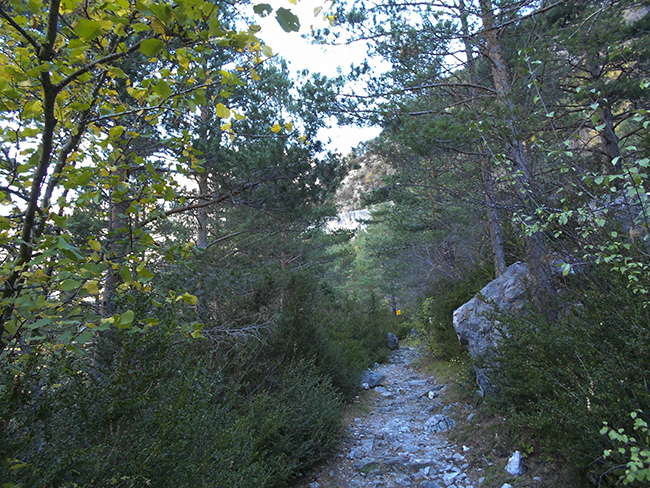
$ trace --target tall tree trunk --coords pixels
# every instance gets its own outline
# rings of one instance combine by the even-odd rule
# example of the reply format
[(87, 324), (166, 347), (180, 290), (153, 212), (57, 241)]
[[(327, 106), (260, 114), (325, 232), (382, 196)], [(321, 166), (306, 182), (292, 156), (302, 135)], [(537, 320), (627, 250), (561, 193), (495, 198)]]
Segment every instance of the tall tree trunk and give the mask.
[[(494, 186), (494, 182), (491, 164), (484, 143), (479, 143), (480, 162), (481, 168), (483, 190), (485, 195), (488, 223), (489, 223), (495, 273), (497, 277), (504, 273), (507, 267), (505, 255), (504, 241), (496, 204), (497, 201)], [(462, 29), (463, 28), (465, 53), (467, 58), (467, 64), (468, 80), (471, 86), (476, 84), (475, 65), (475, 61), (469, 35), (469, 30), (467, 18), (468, 12), (466, 11), (464, 1), (461, 0), (460, 4)], [(470, 88), (470, 95), (472, 99), (472, 105), (474, 109), (478, 110), (479, 102), (475, 88)]]
[[(198, 209), (197, 218), (197, 247), (204, 249), (208, 247), (208, 211), (207, 207), (202, 207)], [(208, 198), (209, 189), (208, 182), (208, 172), (206, 167), (202, 173), (198, 173), (197, 177), (199, 188), (199, 194), (200, 198)], [(206, 125), (210, 117), (210, 109), (204, 105), (201, 108), (201, 120)], [(205, 132), (203, 128), (201, 130)]]
[(433, 167), (433, 161), (432, 163), (431, 176), (432, 186), (434, 187), (434, 191), (430, 187), (428, 193), (430, 202), (431, 210), (432, 221), (435, 221), (436, 217), (436, 207), (435, 202), (439, 200), (440, 194), (435, 167)]
[[(493, 252), (493, 260), (495, 268), (495, 273), (497, 277), (504, 273), (507, 267), (505, 256), (504, 241), (497, 210), (493, 178), (490, 161), (488, 156), (485, 153), (481, 158), (482, 180), (485, 196), (488, 220), (490, 227), (491, 240)], [(484, 148), (481, 144), (481, 153), (484, 153)]]
[[(127, 216), (126, 211), (130, 205), (124, 195), (116, 197), (114, 188), (110, 198), (110, 211), (109, 234), (113, 236), (108, 247), (110, 258), (114, 259), (124, 252), (124, 243), (122, 234), (123, 230), (127, 225)], [(106, 317), (114, 315), (117, 311), (116, 297), (117, 293), (117, 287), (122, 283), (122, 279), (118, 269), (114, 269), (109, 265), (106, 274), (105, 285), (103, 290), (102, 305), (103, 313)], [(117, 169), (117, 175), (122, 182), (128, 180), (126, 168), (123, 166)]]
[(621, 156), (618, 136), (616, 135), (615, 130), (614, 117), (612, 112), (610, 103), (601, 101), (601, 108), (599, 112), (604, 127), (601, 133), (604, 145), (604, 149), (608, 165), (607, 171), (610, 172), (614, 170), (614, 161)]
[[(198, 209), (197, 216), (197, 247), (203, 249), (207, 248), (208, 244), (208, 207), (202, 207)], [(207, 170), (198, 174), (199, 195), (206, 199), (209, 191)]]
[[(506, 155), (513, 165), (515, 170), (513, 179), (515, 184), (515, 189), (521, 205), (527, 215), (535, 216), (535, 188), (531, 176), (530, 167), (523, 143), (518, 136), (513, 114), (514, 104), (512, 98), (512, 89), (508, 66), (504, 54), (498, 30), (494, 26), (494, 13), (491, 0), (480, 0), (481, 14), (483, 26), (482, 34), (485, 43), (486, 55), (491, 65), (491, 70), (497, 97), (497, 101), (506, 116), (506, 128), (505, 143)], [(547, 311), (551, 319), (555, 314), (546, 307), (545, 299), (553, 295), (550, 267), (543, 235), (540, 231), (524, 231), (524, 243), (526, 251), (526, 259), (532, 281), (535, 298), (540, 311)]]

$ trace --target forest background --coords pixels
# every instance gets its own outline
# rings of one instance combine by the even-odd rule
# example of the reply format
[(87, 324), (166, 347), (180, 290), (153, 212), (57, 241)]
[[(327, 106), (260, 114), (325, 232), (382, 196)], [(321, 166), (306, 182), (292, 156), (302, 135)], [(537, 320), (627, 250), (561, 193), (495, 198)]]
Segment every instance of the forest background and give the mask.
[[(311, 33), (318, 42), (368, 42), (369, 56), (391, 64), (379, 75), (369, 62), (356, 66), (347, 78), (290, 72), (259, 37), (255, 16), (274, 16), (286, 32), (299, 31), (301, 22), (288, 7), (204, 0), (153, 1), (10, 0), (1, 3), (0, 84), (1, 100), (0, 215), (1, 301), (0, 463), (4, 486), (284, 486), (336, 446), (341, 406), (358, 392), (357, 377), (366, 367), (386, 357), (386, 333), (416, 330), (432, 354), (442, 360), (464, 358), (451, 325), (451, 312), (516, 261), (526, 261), (530, 276), (530, 299), (524, 315), (495, 317), (505, 330), (496, 357), (487, 358), (500, 393), (489, 404), (531, 434), (542, 453), (575, 467), (580, 483), (644, 483), (650, 476), (647, 423), (649, 398), (648, 243), (648, 35), (650, 4), (628, 0), (467, 0), (325, 4), (321, 12), (332, 26)], [(325, 230), (347, 197), (338, 188), (351, 167), (362, 173), (369, 190), (357, 205), (372, 207), (372, 219), (358, 232)], [(317, 135), (328, 119), (382, 126), (382, 135), (345, 157), (327, 152)], [(363, 92), (346, 90), (348, 79), (363, 83)]]

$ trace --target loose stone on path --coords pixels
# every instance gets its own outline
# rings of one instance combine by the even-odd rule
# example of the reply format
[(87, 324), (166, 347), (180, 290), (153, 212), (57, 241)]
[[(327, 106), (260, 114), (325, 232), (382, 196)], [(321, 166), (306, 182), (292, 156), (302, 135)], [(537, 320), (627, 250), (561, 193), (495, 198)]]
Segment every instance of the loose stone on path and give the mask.
[(376, 366), (367, 377), (382, 378), (381, 385), (373, 387), (377, 394), (369, 414), (353, 420), (349, 426), (348, 438), (343, 444), (339, 453), (299, 486), (314, 488), (350, 487), (357, 488), (373, 487), (460, 488), (479, 488), (479, 483), (471, 480), (464, 452), (464, 446), (458, 446), (448, 441), (445, 434), (455, 426), (454, 412), (461, 410), (467, 415), (468, 405), (444, 405), (444, 385), (436, 384), (435, 380), (416, 373), (409, 365), (416, 357), (417, 351), (406, 346), (392, 352), (388, 363)]

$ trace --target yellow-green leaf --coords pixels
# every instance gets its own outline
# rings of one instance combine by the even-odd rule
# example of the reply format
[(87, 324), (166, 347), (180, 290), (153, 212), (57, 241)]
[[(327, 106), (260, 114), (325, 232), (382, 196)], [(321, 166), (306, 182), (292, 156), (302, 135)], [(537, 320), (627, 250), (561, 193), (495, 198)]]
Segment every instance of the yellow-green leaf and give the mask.
[(228, 118), (230, 115), (230, 110), (224, 105), (222, 103), (218, 103), (216, 107), (216, 113), (218, 117), (223, 118)]
[(181, 49), (177, 49), (176, 54), (177, 59), (179, 63), (182, 67), (187, 69), (189, 66), (189, 60), (187, 54), (187, 52), (185, 48), (179, 48)]
[(73, 279), (67, 279), (69, 280), (64, 280), (61, 285), (61, 290), (65, 292), (67, 292), (71, 291), (75, 289), (79, 286), (79, 282)]
[(60, 7), (59, 12), (63, 14), (73, 12), (78, 6), (81, 0), (62, 0)]
[(139, 278), (143, 281), (147, 281), (151, 280), (154, 276), (150, 271), (145, 268), (141, 268), (143, 269), (138, 269), (138, 274)]
[(276, 123), (271, 127), (271, 131), (275, 133), (279, 133), (282, 129), (282, 126)]
[(132, 277), (130, 271), (130, 269), (126, 266), (122, 266), (120, 269), (120, 275), (122, 279), (125, 283), (131, 283), (132, 281)]
[(134, 319), (134, 313), (132, 310), (128, 310), (119, 316), (119, 321), (116, 321), (116, 326), (120, 329), (126, 329), (130, 328)]
[(185, 303), (192, 305), (196, 305), (198, 302), (198, 300), (196, 296), (186, 292), (186, 293), (182, 295), (182, 298)]
[(124, 131), (124, 127), (120, 125), (118, 126), (112, 127), (109, 131), (109, 136), (112, 138), (120, 138)]
[(94, 334), (92, 330), (85, 330), (80, 334), (76, 337), (75, 341), (80, 344), (83, 344), (87, 342), (91, 339), (93, 338)]
[(160, 80), (155, 86), (153, 90), (154, 90), (155, 93), (159, 95), (163, 98), (168, 98), (172, 95), (172, 91), (168, 83), (164, 80)]
[(67, 217), (65, 216), (60, 216), (56, 214), (52, 213), (51, 212), (50, 216), (57, 227), (64, 229), (67, 227)]
[(156, 34), (161, 35), (165, 35), (166, 33), (166, 29), (163, 23), (158, 20), (158, 19), (153, 18), (152, 20), (151, 18), (151, 25), (152, 29)]
[(12, 335), (16, 333), (17, 329), (15, 322), (16, 321), (10, 320), (6, 322), (5, 321), (4, 327), (7, 332)]
[(83, 288), (91, 295), (95, 295), (99, 294), (98, 280), (93, 280), (86, 282), (83, 286)]

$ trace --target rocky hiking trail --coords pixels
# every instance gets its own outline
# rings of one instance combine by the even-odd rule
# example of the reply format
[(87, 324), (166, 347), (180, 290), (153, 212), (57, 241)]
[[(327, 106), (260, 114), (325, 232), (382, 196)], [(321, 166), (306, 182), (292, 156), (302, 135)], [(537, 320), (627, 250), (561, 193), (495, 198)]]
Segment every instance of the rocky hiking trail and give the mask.
[(466, 456), (470, 448), (452, 443), (447, 436), (456, 423), (456, 419), (473, 415), (471, 404), (445, 403), (446, 385), (440, 384), (434, 379), (412, 369), (411, 365), (418, 355), (418, 350), (408, 347), (404, 347), (392, 352), (389, 362), (375, 367), (370, 378), (386, 378), (364, 395), (363, 405), (367, 412), (350, 419), (345, 438), (338, 452), (297, 485), (302, 488), (367, 487), (468, 488), (485, 486), (481, 468), (471, 468)]

